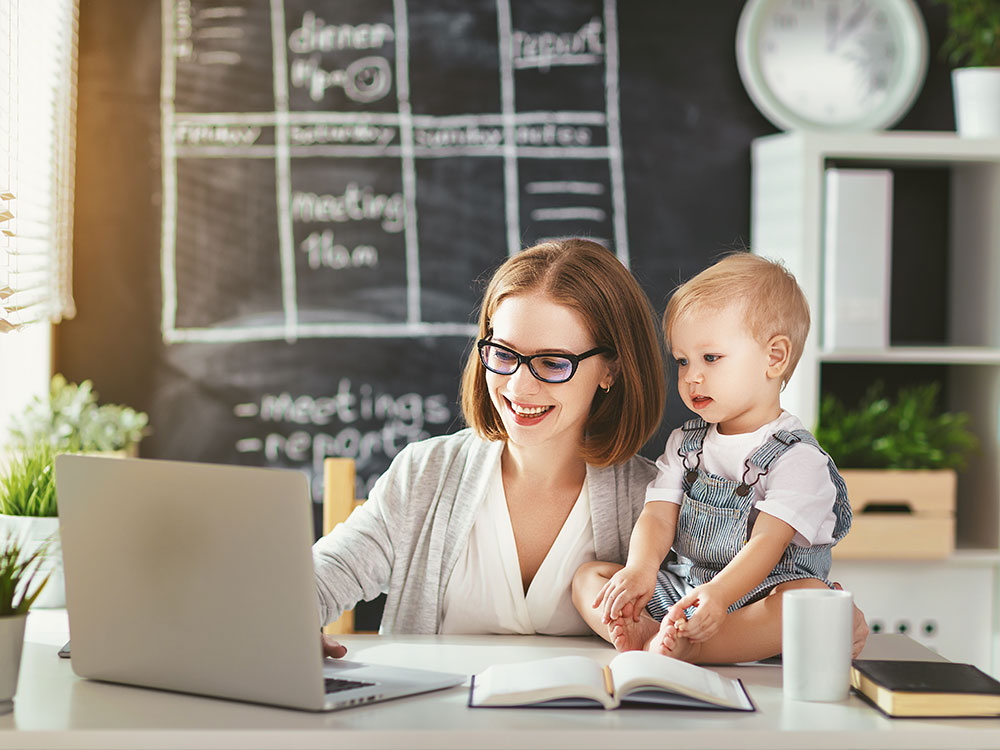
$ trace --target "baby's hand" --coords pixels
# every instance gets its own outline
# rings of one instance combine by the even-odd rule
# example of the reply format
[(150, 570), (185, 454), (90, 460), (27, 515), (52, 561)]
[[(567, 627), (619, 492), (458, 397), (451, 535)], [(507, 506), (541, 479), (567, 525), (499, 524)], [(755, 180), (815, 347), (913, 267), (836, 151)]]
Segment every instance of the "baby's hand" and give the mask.
[(632, 567), (626, 566), (614, 574), (600, 590), (592, 605), (596, 609), (603, 609), (603, 622), (607, 624), (622, 617), (626, 617), (637, 621), (646, 604), (653, 594), (656, 576), (655, 570), (651, 577), (648, 572)]
[[(674, 623), (677, 633), (693, 642), (703, 642), (711, 638), (718, 632), (728, 613), (728, 604), (720, 600), (714, 593), (710, 584), (704, 584), (695, 588), (671, 607), (663, 619)], [(690, 619), (686, 619), (685, 609), (694, 605), (697, 609)]]

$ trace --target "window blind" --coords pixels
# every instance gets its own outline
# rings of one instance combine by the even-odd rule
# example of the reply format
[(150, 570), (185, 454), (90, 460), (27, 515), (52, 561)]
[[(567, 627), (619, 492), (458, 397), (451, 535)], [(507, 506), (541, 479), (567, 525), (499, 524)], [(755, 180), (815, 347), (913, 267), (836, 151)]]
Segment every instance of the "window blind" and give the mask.
[(0, 0), (0, 333), (43, 320), (57, 321), (75, 314), (72, 292), (72, 243), (79, 0)]

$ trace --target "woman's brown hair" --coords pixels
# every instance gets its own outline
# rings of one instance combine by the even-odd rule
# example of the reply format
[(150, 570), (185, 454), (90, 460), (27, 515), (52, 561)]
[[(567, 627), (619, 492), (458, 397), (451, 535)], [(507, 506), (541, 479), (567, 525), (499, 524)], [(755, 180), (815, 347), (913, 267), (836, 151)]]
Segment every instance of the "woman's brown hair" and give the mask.
[[(538, 292), (578, 313), (597, 345), (612, 350), (603, 357), (617, 363), (618, 371), (610, 391), (597, 390), (584, 431), (581, 454), (588, 463), (603, 467), (631, 459), (659, 427), (665, 399), (664, 362), (654, 315), (649, 300), (634, 277), (610, 251), (594, 242), (582, 239), (563, 239), (544, 242), (512, 256), (496, 270), (485, 292), (478, 316), (478, 339), (492, 336), (492, 317), (500, 303), (509, 296)], [(492, 440), (506, 440), (507, 434), (491, 401), (477, 348), (472, 347), (462, 377), (460, 402), (466, 422), (482, 437)]]

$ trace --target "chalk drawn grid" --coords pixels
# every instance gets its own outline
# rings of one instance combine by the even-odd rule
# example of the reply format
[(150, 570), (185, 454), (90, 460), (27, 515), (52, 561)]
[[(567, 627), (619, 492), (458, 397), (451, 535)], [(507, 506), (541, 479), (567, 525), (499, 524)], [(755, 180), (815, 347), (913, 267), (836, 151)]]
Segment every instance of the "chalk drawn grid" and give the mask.
[[(397, 111), (293, 111), (290, 107), (289, 75), (309, 90), (307, 62), (289, 56), (285, 0), (269, 0), (273, 85), (273, 112), (176, 112), (177, 61), (190, 54), (197, 41), (186, 37), (183, 13), (197, 12), (212, 21), (213, 36), (237, 35), (246, 4), (189, 0), (163, 0), (163, 44), (161, 110), (163, 156), (162, 271), (162, 334), (165, 342), (228, 342), (348, 337), (470, 336), (475, 327), (467, 322), (426, 321), (422, 314), (415, 160), (470, 155), (502, 160), (503, 192), (507, 254), (515, 254), (521, 247), (521, 237), (519, 160), (595, 160), (606, 164), (608, 181), (532, 180), (523, 185), (524, 194), (580, 195), (582, 205), (534, 209), (531, 220), (561, 222), (606, 222), (613, 236), (604, 239), (627, 267), (629, 261), (619, 103), (617, 18), (615, 0), (603, 0), (601, 17), (592, 21), (602, 28), (599, 49), (574, 49), (532, 57), (523, 45), (515, 56), (511, 0), (496, 0), (500, 112), (438, 116), (414, 114), (409, 96), (409, 8), (406, 0), (392, 0), (392, 39), (395, 49), (395, 72), (384, 58), (363, 54), (348, 68), (319, 78), (319, 87), (339, 87), (355, 102), (377, 101), (389, 89), (384, 83), (395, 73)], [(405, 296), (399, 321), (338, 320), (330, 322), (301, 319), (297, 295), (298, 285), (293, 232), (291, 174), (294, 157), (398, 158), (402, 185), (401, 229), (405, 271)], [(273, 159), (275, 192), (276, 258), (264, 260), (260, 273), (271, 277), (282, 315), (231, 324), (179, 325), (177, 230), (186, 219), (179, 212), (179, 167), (187, 157), (218, 159)], [(515, 104), (515, 72), (536, 67), (546, 69), (557, 66), (602, 67), (605, 111), (517, 111)], [(303, 125), (339, 127), (394, 135), (385, 142), (305, 145), (291, 143), (290, 132)], [(600, 134), (593, 144), (519, 144), (517, 130), (525, 126), (551, 129), (577, 126)], [(416, 143), (414, 133), (461, 129), (503, 132), (498, 142), (464, 143), (433, 149)], [(221, 51), (217, 49), (196, 58), (206, 71), (240, 63), (240, 53)], [(372, 195), (367, 186), (352, 186), (357, 195), (365, 189), (369, 204), (388, 196)], [(209, 132), (209, 142), (185, 143), (186, 137)], [(323, 238), (316, 236), (317, 256)]]

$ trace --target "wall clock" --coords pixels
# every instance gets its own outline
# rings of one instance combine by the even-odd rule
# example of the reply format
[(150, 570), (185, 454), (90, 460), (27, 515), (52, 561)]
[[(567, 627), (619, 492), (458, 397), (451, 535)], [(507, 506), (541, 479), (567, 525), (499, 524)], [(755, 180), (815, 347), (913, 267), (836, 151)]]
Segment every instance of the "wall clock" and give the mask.
[(927, 34), (922, 15), (913, 0), (748, 0), (740, 16), (736, 40), (736, 54), (739, 73), (749, 96), (761, 113), (780, 129), (872, 130), (889, 127), (903, 117), (922, 87), (927, 67)]

